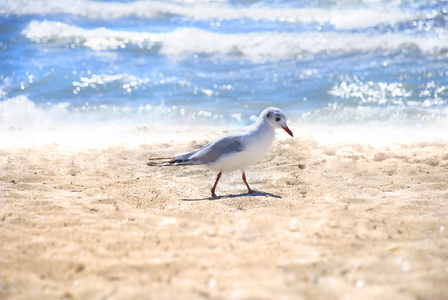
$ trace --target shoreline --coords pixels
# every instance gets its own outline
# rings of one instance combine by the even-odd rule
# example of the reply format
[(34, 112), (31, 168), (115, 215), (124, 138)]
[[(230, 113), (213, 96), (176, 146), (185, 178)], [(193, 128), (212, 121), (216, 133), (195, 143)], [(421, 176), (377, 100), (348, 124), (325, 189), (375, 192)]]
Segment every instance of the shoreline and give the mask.
[(156, 131), (138, 130), (122, 135), (97, 136), (93, 133), (67, 135), (63, 132), (43, 134), (30, 139), (26, 132), (1, 145), (0, 194), (0, 253), (0, 298), (71, 298), (75, 299), (120, 298), (151, 298), (174, 299), (220, 298), (233, 299), (253, 298), (318, 299), (341, 298), (401, 299), (426, 298), (439, 299), (448, 297), (448, 264), (446, 257), (448, 242), (448, 144), (439, 142), (397, 143), (352, 143), (322, 139), (292, 126), (295, 139), (279, 133), (265, 160), (247, 169), (247, 180), (256, 193), (247, 194), (239, 172), (224, 174), (217, 189), (218, 199), (210, 199), (210, 189), (216, 175), (202, 167), (156, 168), (146, 166), (148, 157), (179, 153), (202, 145), (223, 132), (202, 130)]
[[(206, 143), (227, 132), (241, 127), (234, 124), (231, 126), (199, 124), (194, 126), (177, 124), (167, 126), (145, 126), (141, 127), (129, 126), (100, 126), (92, 128), (92, 126), (70, 126), (55, 128), (25, 129), (0, 129), (0, 136), (3, 140), (0, 144), (0, 149), (13, 148), (43, 147), (56, 144), (68, 148), (74, 147), (79, 149), (112, 147), (117, 145), (133, 147), (143, 144), (162, 144), (166, 143), (185, 144), (193, 140), (202, 140)], [(439, 144), (448, 144), (448, 135), (438, 130), (419, 128), (396, 128), (364, 126), (357, 127), (353, 125), (339, 126), (294, 123), (289, 125), (295, 135), (294, 139), (300, 139), (311, 140), (324, 146), (335, 145), (353, 145), (357, 144), (368, 145), (378, 148), (386, 147), (390, 145), (413, 145), (422, 143)], [(291, 137), (276, 131), (276, 138), (282, 141)]]

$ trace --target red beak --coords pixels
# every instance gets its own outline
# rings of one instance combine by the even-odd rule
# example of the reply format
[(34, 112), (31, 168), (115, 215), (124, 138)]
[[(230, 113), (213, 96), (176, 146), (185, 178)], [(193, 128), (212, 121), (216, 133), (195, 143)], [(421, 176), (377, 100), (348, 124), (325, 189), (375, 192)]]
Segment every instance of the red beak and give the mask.
[(281, 126), (292, 138), (293, 136), (293, 134), (291, 130), (286, 126)]

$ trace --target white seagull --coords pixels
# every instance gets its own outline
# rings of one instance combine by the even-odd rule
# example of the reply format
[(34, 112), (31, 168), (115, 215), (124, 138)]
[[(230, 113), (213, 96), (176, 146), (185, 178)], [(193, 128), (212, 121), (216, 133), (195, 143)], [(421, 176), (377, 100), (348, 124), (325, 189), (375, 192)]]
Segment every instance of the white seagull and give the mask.
[(150, 158), (147, 165), (154, 166), (202, 165), (205, 165), (208, 169), (218, 172), (216, 180), (211, 190), (212, 197), (216, 197), (215, 190), (222, 173), (238, 170), (242, 170), (242, 179), (247, 187), (249, 193), (253, 193), (249, 185), (246, 180), (245, 169), (265, 157), (269, 150), (273, 142), (275, 134), (275, 129), (282, 128), (293, 138), (293, 132), (288, 128), (285, 114), (281, 109), (273, 107), (269, 107), (262, 112), (256, 122), (249, 126), (229, 132), (229, 133), (219, 137), (202, 148), (194, 151), (178, 154), (173, 158)]

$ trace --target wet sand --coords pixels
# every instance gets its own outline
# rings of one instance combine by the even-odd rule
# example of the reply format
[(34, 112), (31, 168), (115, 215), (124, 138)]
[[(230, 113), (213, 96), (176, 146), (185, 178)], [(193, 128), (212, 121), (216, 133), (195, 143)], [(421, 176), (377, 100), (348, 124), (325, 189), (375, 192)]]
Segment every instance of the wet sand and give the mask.
[(179, 131), (154, 137), (151, 130), (142, 130), (118, 141), (103, 143), (78, 137), (59, 143), (57, 133), (54, 141), (46, 138), (24, 138), (0, 146), (0, 299), (412, 299), (448, 299), (448, 145), (443, 143), (420, 143), (372, 145), (365, 143), (330, 142), (318, 141), (309, 134), (299, 134), (293, 139), (279, 135), (266, 159), (246, 170), (247, 180), (256, 193), (247, 195), (240, 171), (223, 175), (216, 191), (218, 198), (210, 199), (210, 189), (217, 175), (201, 167), (150, 167), (146, 165), (148, 157), (165, 156), (198, 148), (220, 133), (212, 132), (198, 137), (194, 131)]

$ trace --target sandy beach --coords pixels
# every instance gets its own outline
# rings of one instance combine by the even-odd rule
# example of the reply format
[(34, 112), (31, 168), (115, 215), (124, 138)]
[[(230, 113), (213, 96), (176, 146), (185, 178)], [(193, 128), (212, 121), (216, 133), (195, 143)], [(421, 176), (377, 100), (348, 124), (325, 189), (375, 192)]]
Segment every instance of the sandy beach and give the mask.
[[(210, 199), (210, 189), (217, 175), (201, 167), (150, 167), (145, 164), (149, 157), (164, 156), (195, 149), (220, 134), (217, 130), (201, 135), (191, 129), (166, 133), (143, 129), (120, 139), (84, 139), (82, 135), (60, 139), (63, 133), (28, 136), (0, 144), (0, 299), (448, 299), (448, 144), (427, 142), (373, 145), (368, 143), (321, 141), (304, 132), (293, 138), (279, 133), (267, 158), (246, 170), (247, 180), (256, 193), (247, 194), (239, 172), (224, 174), (216, 191), (218, 198)], [(5, 141), (15, 133), (2, 134)]]

